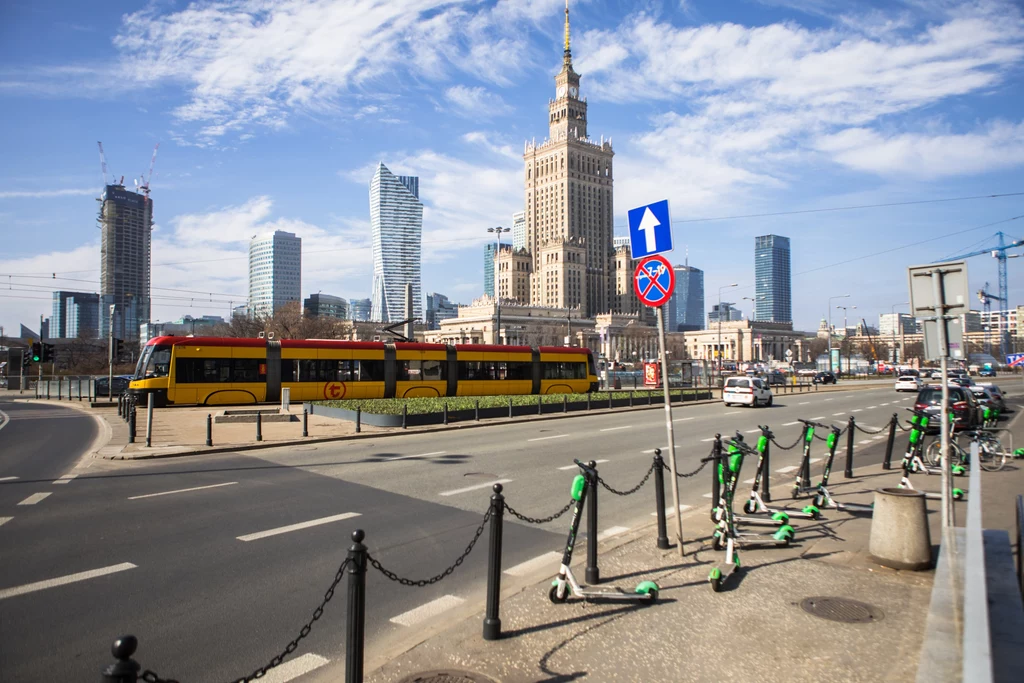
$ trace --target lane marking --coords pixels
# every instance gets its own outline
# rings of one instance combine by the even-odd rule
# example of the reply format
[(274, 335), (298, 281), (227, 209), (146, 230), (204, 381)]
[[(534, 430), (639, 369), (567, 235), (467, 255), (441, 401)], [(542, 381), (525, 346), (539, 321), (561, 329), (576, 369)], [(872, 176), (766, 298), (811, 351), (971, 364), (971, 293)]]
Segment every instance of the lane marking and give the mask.
[(704, 493), (702, 497), (710, 499), (713, 497), (713, 493), (711, 492), (709, 492), (705, 494)]
[(673, 419), (673, 422), (678, 422), (694, 420), (696, 418), (692, 417), (687, 417), (683, 418), (679, 418)]
[[(556, 468), (559, 470), (562, 471), (577, 469), (577, 465), (573, 464), (573, 465)], [(596, 464), (600, 464), (610, 462), (606, 459), (600, 459), (595, 461)]]
[(781, 426), (791, 426), (799, 424), (799, 421), (793, 421), (791, 422), (785, 423)]
[(260, 681), (267, 683), (286, 683), (328, 664), (329, 660), (319, 655), (311, 653), (307, 653), (285, 662), (267, 671)]
[(52, 482), (54, 484), (67, 484), (78, 476), (78, 474), (69, 474), (65, 475), (62, 475), (59, 479)]
[(702, 439), (701, 442), (709, 442), (714, 441), (714, 437), (710, 438)]
[(2, 423), (0, 423), (0, 431), (10, 422), (10, 418), (4, 411), (0, 410), (0, 414), (4, 419)]
[(499, 479), (492, 481), (483, 483), (463, 488), (439, 493), (440, 496), (446, 497), (460, 494), (484, 488), (489, 488), (496, 484), (506, 484), (512, 482), (512, 479)]
[(881, 406), (885, 406), (889, 405), (889, 402), (885, 402), (880, 404)]
[(14, 476), (8, 476), (4, 477), (0, 477), (0, 482), (17, 480), (20, 477)]
[(601, 429), (598, 431), (603, 432), (615, 431), (625, 429), (630, 429), (633, 427), (630, 425), (626, 426), (624, 426), (608, 428)]
[(552, 551), (513, 566), (503, 572), (504, 573), (513, 576), (520, 576), (527, 575), (546, 567), (556, 572), (561, 563), (562, 553)]
[(746, 430), (745, 433), (748, 434), (759, 433), (762, 431), (759, 429), (752, 429), (750, 430)]
[(823, 459), (819, 457), (817, 458), (810, 458), (809, 463), (812, 464), (813, 464), (822, 460)]
[(749, 479), (744, 481), (743, 483), (748, 484), (752, 484), (755, 482), (755, 478), (751, 478)]
[[(681, 504), (680, 503), (679, 508), (680, 513), (684, 512), (692, 507), (692, 506)], [(667, 515), (672, 515), (672, 507), (670, 506), (666, 508), (665, 513)], [(658, 512), (652, 512), (650, 516), (656, 516)]]
[(826, 398), (826, 399), (823, 400), (825, 401), (831, 401), (834, 399), (830, 398)]
[(14, 518), (12, 517), (0, 517), (0, 526), (1, 526), (10, 521)]
[(724, 413), (724, 415), (729, 415), (738, 414), (743, 411), (731, 411)]
[[(657, 449), (650, 449), (642, 451), (642, 454), (651, 454), (655, 453), (655, 450), (659, 450)], [(667, 445), (665, 446), (660, 448), (663, 452), (669, 450), (668, 446)]]
[(816, 417), (809, 418), (813, 421), (823, 419), (827, 416), (818, 416)]
[(785, 474), (795, 471), (799, 468), (795, 466), (788, 466), (776, 470), (775, 472)]
[(853, 409), (852, 412), (855, 413), (862, 412), (862, 409)]
[(808, 402), (804, 401), (806, 402), (801, 402), (797, 404), (799, 405), (806, 405), (810, 403)]
[(383, 459), (386, 461), (394, 461), (408, 459), (419, 458), (445, 454), (447, 451), (439, 451), (435, 452), (413, 455), (392, 457)]
[(629, 531), (629, 527), (613, 526), (599, 533), (597, 539), (599, 542), (616, 535), (618, 535)]
[(82, 581), (135, 568), (134, 564), (127, 562), (120, 564), (73, 574), (5, 589), (0, 590), (0, 600), (45, 589)]
[[(840, 412), (832, 415), (833, 416), (841, 416), (845, 413)], [(815, 419), (817, 419), (816, 417)]]
[(869, 410), (874, 409), (878, 406), (869, 406), (865, 409)]
[(34, 493), (16, 505), (35, 505), (49, 496), (53, 494), (51, 492)]
[(568, 437), (568, 434), (560, 434), (562, 435), (557, 435), (535, 438), (526, 440), (529, 442), (532, 442), (546, 440), (562, 438)]
[(390, 622), (405, 626), (411, 626), (435, 616), (447, 610), (455, 607), (465, 602), (465, 599), (452, 595), (445, 595), (399, 615), (390, 619)]
[(237, 484), (239, 482), (227, 482), (218, 484), (175, 490), (161, 492), (130, 497), (127, 500), (135, 500), (147, 498), (186, 492), (216, 488)]
[(361, 513), (348, 512), (340, 514), (308, 521), (285, 526), (241, 536), (237, 537), (237, 540), (247, 542), (303, 529), (352, 518), (361, 516)]

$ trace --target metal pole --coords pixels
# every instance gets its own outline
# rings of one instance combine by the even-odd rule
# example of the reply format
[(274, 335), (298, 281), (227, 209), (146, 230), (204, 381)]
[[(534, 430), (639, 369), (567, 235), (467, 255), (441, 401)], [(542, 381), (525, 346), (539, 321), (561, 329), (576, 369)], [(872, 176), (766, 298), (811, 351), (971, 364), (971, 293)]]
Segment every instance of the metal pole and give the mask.
[(125, 409), (126, 420), (128, 424), (129, 438), (128, 442), (132, 444), (135, 443), (137, 418), (135, 405), (133, 403), (130, 407), (130, 410), (127, 406)]
[(357, 406), (356, 411), (355, 433), (361, 433), (361, 406)]
[(761, 490), (762, 496), (762, 500), (767, 503), (771, 503), (770, 484), (770, 474), (771, 470), (770, 461), (771, 440), (766, 443), (763, 459), (763, 469), (761, 475), (762, 480), (761, 482), (762, 486)]
[(948, 351), (945, 321), (945, 303), (942, 283), (943, 271), (936, 269), (931, 272), (937, 329), (940, 358), (942, 398), (940, 415), (941, 475), (942, 526), (945, 535), (953, 524), (951, 493), (950, 489), (951, 481), (949, 450), (949, 396), (947, 355)]
[(597, 557), (598, 515), (598, 505), (597, 501), (598, 487), (596, 461), (588, 461), (588, 465), (594, 472), (594, 476), (588, 480), (587, 505), (587, 562), (585, 570), (585, 579), (588, 584), (596, 584), (600, 582), (600, 577)]
[(678, 545), (681, 557), (685, 555), (680, 509), (678, 483), (676, 474), (677, 468), (675, 450), (671, 403), (669, 399), (669, 387), (666, 375), (668, 366), (666, 349), (664, 315), (663, 306), (658, 306), (657, 311), (657, 320), (663, 380), (663, 389), (665, 397), (665, 407), (666, 427), (669, 451), (669, 467), (673, 499), (673, 514), (676, 520)]
[(715, 458), (711, 461), (713, 466), (712, 471), (712, 507), (718, 507), (721, 496), (721, 481), (719, 475), (719, 465), (721, 464), (722, 444), (720, 434), (715, 434), (713, 445), (712, 456)]
[(479, 411), (480, 409), (480, 402), (478, 398), (475, 402), (475, 421), (479, 421), (480, 419)]
[(851, 478), (854, 476), (853, 469), (854, 443), (854, 435), (856, 424), (855, 419), (852, 415), (848, 421), (847, 429), (846, 460), (845, 465), (844, 478)]
[(303, 412), (303, 416), (302, 437), (308, 437), (308, 409), (304, 407)]
[(493, 494), (491, 498), (487, 594), (486, 611), (483, 627), (483, 640), (497, 640), (501, 638), (500, 601), (502, 541), (504, 501), (502, 484), (497, 483), (492, 486)]
[(108, 346), (108, 403), (112, 401), (112, 377), (113, 355), (113, 329), (115, 308), (115, 304), (109, 305)]
[(155, 393), (150, 391), (147, 395), (148, 400), (147, 409), (146, 441), (146, 446), (151, 448), (152, 438), (153, 413), (155, 398)]
[(891, 460), (894, 444), (895, 434), (897, 427), (898, 417), (898, 413), (893, 413), (890, 423), (885, 455), (882, 465), (882, 470), (887, 470), (891, 469)]
[(348, 601), (345, 660), (346, 664), (345, 679), (346, 683), (362, 683), (363, 677), (365, 606), (365, 579), (367, 563), (367, 547), (361, 543), (365, 537), (364, 530), (358, 529), (351, 534), (353, 543), (348, 552)]
[(654, 462), (655, 486), (657, 529), (657, 548), (664, 550), (670, 548), (669, 540), (667, 536), (666, 511), (664, 487), (664, 462), (662, 458), (660, 449), (655, 449)]
[(401, 427), (406, 430), (407, 426), (407, 404), (403, 403), (402, 412), (402, 422)]
[(256, 441), (259, 442), (263, 441), (262, 434), (262, 413), (257, 410), (256, 417)]
[(206, 438), (205, 445), (208, 447), (212, 447), (213, 444), (212, 439), (212, 415), (208, 413), (206, 424)]

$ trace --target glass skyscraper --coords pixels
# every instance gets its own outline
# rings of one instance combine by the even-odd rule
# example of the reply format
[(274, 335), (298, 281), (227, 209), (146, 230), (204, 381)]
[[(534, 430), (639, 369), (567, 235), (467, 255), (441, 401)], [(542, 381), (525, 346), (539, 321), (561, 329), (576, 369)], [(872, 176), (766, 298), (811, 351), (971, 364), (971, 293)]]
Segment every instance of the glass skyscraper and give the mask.
[[(101, 231), (100, 307), (98, 312), (99, 336), (106, 338), (110, 332), (110, 323), (114, 323), (113, 336), (126, 341), (138, 341), (141, 325), (150, 321), (151, 246), (152, 242), (153, 202), (147, 195), (126, 190), (123, 185), (107, 185), (101, 197), (99, 220)], [(109, 312), (111, 304), (116, 306), (112, 321)]]
[(789, 238), (775, 235), (766, 235), (755, 237), (755, 321), (792, 323), (790, 242)]
[(493, 297), (495, 293), (495, 256), (497, 249), (497, 243), (486, 243), (484, 251), (484, 291), (485, 295)]
[(413, 316), (422, 320), (421, 268), (421, 254), (423, 206), (419, 199), (419, 178), (410, 176), (395, 176), (382, 162), (378, 167), (370, 183), (370, 205), (372, 240), (372, 251), (374, 270), (371, 299), (372, 305), (371, 320), (383, 322), (397, 322), (405, 319), (405, 290), (407, 284), (412, 284)]
[(675, 265), (675, 290), (667, 308), (668, 326), (668, 331), (692, 331), (704, 329), (704, 275), (702, 270), (686, 265)]
[(249, 252), (249, 310), (252, 315), (259, 317), (272, 315), (284, 305), (301, 300), (301, 239), (292, 233), (278, 230), (273, 233), (255, 237), (250, 241)]

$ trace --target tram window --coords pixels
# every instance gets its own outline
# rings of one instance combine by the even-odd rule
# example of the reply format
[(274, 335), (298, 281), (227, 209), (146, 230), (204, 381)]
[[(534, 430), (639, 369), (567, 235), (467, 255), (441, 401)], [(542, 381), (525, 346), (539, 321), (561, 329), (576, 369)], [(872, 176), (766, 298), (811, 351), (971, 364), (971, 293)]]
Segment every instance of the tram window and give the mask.
[(509, 362), (507, 365), (507, 379), (512, 380), (532, 380), (532, 363), (528, 362)]
[[(367, 381), (384, 382), (384, 360), (358, 360), (352, 362), (357, 365), (358, 373), (358, 381)], [(353, 371), (355, 374), (356, 367)]]
[(543, 364), (543, 378), (551, 380), (558, 379), (565, 380), (586, 378), (586, 363), (576, 362), (547, 362)]
[(422, 362), (418, 360), (402, 360), (396, 362), (396, 381), (418, 381), (422, 379)]
[(446, 379), (445, 365), (441, 361), (433, 360), (424, 360), (422, 363), (422, 372), (421, 376), (424, 381), (442, 381)]
[(176, 381), (180, 383), (216, 383), (239, 382), (266, 382), (265, 363), (261, 363), (259, 359), (221, 359), (179, 358), (176, 364)]

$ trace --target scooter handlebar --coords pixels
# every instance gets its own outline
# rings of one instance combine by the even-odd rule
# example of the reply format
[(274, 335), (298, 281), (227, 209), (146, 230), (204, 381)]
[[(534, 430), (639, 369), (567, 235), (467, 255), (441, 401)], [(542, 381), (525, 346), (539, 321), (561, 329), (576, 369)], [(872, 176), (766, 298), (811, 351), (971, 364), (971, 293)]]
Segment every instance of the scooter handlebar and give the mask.
[(573, 462), (587, 475), (596, 477), (597, 475), (596, 469), (589, 466), (589, 464), (580, 461), (574, 458)]

